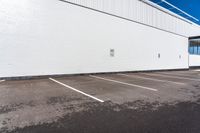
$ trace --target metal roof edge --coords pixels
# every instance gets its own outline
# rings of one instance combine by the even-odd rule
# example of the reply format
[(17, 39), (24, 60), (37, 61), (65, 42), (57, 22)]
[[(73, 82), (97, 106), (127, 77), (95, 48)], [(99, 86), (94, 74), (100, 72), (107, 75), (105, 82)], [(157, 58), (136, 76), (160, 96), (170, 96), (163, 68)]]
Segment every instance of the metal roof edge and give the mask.
[(200, 27), (200, 25), (197, 24), (193, 22), (192, 21), (185, 18), (167, 9), (166, 9), (163, 7), (155, 3), (150, 1), (151, 0), (138, 0), (145, 3), (157, 9), (170, 15), (177, 18), (190, 24), (195, 25)]

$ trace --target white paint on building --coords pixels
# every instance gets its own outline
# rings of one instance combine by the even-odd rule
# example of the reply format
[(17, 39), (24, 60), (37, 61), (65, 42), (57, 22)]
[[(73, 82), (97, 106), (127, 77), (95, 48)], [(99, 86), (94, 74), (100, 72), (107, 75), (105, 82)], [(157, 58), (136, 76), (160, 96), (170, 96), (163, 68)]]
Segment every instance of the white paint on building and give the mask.
[[(0, 77), (27, 76), (43, 75), (66, 74), (71, 74), (101, 72), (134, 71), (141, 70), (150, 70), (177, 69), (188, 68), (188, 36), (198, 33), (198, 26), (192, 25), (182, 20), (176, 18), (141, 2), (136, 0), (119, 1), (107, 0), (75, 0), (80, 4), (95, 8), (111, 13), (139, 22), (150, 25), (159, 29), (154, 28), (113, 16), (74, 5), (57, 0), (0, 0)], [(114, 56), (111, 57), (110, 50), (114, 50)], [(142, 13), (138, 8), (143, 9)], [(189, 33), (188, 29), (193, 29)]]
[(200, 65), (200, 55), (190, 55), (189, 58), (189, 66), (195, 67), (199, 67)]

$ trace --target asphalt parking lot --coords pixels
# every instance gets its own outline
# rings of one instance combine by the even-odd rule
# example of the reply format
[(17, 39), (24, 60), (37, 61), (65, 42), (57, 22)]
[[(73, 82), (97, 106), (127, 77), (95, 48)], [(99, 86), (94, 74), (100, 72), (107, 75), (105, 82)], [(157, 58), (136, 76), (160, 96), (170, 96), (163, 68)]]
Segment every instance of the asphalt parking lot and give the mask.
[(104, 74), (73, 76), (69, 76), (57, 78), (50, 77), (45, 79), (3, 81), (0, 81), (0, 132), (5, 133), (9, 132), (18, 133), (42, 133), (46, 132), (51, 133), (80, 133), (86, 133), (200, 133), (200, 71), (189, 70), (191, 71), (174, 71), (152, 72), (128, 73)]

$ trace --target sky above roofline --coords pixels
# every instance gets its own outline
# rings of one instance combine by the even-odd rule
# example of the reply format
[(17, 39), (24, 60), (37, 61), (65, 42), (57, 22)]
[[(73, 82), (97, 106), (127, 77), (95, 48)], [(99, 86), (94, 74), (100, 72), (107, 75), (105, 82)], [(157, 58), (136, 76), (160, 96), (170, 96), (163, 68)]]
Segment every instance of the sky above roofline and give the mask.
[[(194, 17), (200, 20), (200, 0), (165, 0), (168, 2), (172, 4), (182, 10)], [(174, 9), (170, 6), (163, 2), (160, 1), (162, 0), (149, 0), (151, 1), (158, 4), (159, 5), (167, 9), (171, 9), (169, 10), (171, 11), (187, 19), (188, 19), (197, 24), (200, 25), (200, 21), (196, 21), (195, 19), (191, 18), (184, 14), (183, 14), (179, 11), (175, 9)]]

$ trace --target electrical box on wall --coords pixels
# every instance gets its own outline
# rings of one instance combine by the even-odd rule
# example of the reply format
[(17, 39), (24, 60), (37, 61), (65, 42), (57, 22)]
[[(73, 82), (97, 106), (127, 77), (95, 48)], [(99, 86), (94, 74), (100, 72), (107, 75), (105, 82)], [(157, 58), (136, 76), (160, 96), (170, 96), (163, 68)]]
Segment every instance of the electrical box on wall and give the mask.
[(160, 59), (161, 58), (161, 54), (159, 52), (158, 54), (158, 58)]
[(115, 50), (114, 49), (110, 49), (110, 57), (114, 57), (115, 55)]

